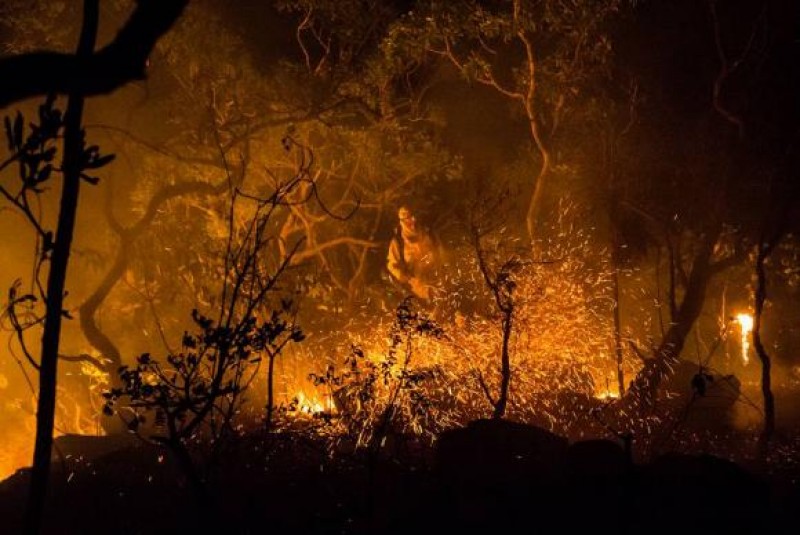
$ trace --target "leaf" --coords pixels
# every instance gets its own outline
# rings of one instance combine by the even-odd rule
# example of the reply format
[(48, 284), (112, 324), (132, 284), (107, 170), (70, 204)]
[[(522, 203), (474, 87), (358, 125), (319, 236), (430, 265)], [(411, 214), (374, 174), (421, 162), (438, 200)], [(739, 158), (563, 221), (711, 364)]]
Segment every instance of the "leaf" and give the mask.
[(53, 169), (52, 165), (47, 164), (43, 169), (41, 169), (38, 173), (36, 177), (36, 183), (41, 183), (45, 182), (49, 179)]
[(92, 163), (92, 168), (94, 169), (102, 167), (110, 163), (116, 158), (115, 154), (108, 154), (108, 155), (97, 157)]
[(5, 117), (4, 122), (9, 151), (14, 152), (15, 148), (12, 130), (11, 122), (9, 117)]
[(299, 330), (294, 330), (291, 335), (291, 339), (292, 341), (297, 343), (301, 342), (305, 339), (305, 335)]
[(19, 148), (22, 144), (23, 132), (24, 123), (23, 122), (23, 117), (21, 113), (17, 112), (14, 124), (14, 131), (13, 133), (15, 146)]

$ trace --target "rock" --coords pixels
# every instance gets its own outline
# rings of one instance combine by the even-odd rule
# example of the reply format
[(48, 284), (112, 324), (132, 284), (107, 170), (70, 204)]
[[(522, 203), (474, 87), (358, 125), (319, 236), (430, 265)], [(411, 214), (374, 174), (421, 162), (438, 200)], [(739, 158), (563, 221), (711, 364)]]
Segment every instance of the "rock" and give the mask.
[(739, 398), (741, 389), (741, 381), (733, 375), (722, 375), (700, 370), (697, 364), (689, 361), (681, 361), (677, 366), (673, 375), (664, 386), (665, 393), (669, 392), (669, 402), (677, 410), (685, 413), (685, 418), (683, 424), (691, 428), (710, 429), (723, 429), (731, 426), (735, 416), (734, 406)]
[(568, 447), (566, 458), (566, 464), (567, 474), (573, 479), (609, 479), (623, 476), (631, 470), (631, 464), (624, 450), (618, 443), (608, 440), (596, 439), (576, 442)]
[(441, 524), (440, 528), (448, 532), (461, 529), (502, 531), (519, 529), (530, 525), (532, 516), (545, 517), (560, 501), (564, 461), (567, 448), (567, 440), (541, 428), (503, 420), (476, 420), (466, 427), (445, 432), (440, 436), (435, 453), (435, 469), (440, 481), (442, 503), (439, 511)]
[(481, 419), (469, 423), (467, 427), (448, 431), (442, 434), (438, 440), (435, 457), (435, 465), (442, 476), (481, 480), (517, 480), (530, 477), (554, 476), (560, 473), (566, 453), (568, 444), (566, 439), (541, 428), (505, 420), (495, 420)]
[(765, 486), (747, 471), (730, 461), (708, 455), (689, 455), (672, 453), (661, 457), (641, 469), (640, 491), (635, 497), (638, 501), (637, 531), (645, 532), (657, 528), (657, 532), (760, 533), (768, 516), (768, 494)]
[[(627, 505), (634, 468), (622, 446), (613, 441), (597, 439), (577, 442), (569, 446), (566, 459), (567, 489), (560, 513), (563, 520), (564, 533), (618, 533), (622, 531), (619, 518), (612, 513)], [(576, 515), (573, 511), (581, 511)]]
[(86, 460), (93, 460), (116, 451), (139, 446), (142, 442), (132, 434), (126, 433), (103, 436), (68, 434), (54, 438), (53, 455), (54, 459), (62, 456), (66, 458), (76, 458), (80, 457)]

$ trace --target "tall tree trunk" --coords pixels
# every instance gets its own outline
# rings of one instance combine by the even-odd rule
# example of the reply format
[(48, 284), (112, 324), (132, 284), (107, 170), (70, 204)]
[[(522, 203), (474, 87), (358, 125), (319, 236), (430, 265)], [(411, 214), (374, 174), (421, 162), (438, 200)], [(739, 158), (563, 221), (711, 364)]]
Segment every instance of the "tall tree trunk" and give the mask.
[(775, 426), (775, 406), (774, 397), (771, 387), (771, 360), (762, 343), (760, 331), (764, 303), (766, 299), (766, 276), (764, 266), (764, 262), (772, 247), (765, 248), (763, 243), (760, 243), (755, 266), (757, 277), (757, 283), (755, 291), (755, 301), (753, 339), (754, 347), (762, 365), (761, 376), (761, 387), (764, 400), (764, 425), (761, 437), (762, 444), (766, 446), (774, 434)]
[(274, 408), (274, 366), (276, 355), (270, 353), (268, 357), (267, 389), (267, 398), (266, 417), (265, 426), (267, 431), (270, 431), (272, 427), (273, 414)]
[(621, 398), (625, 393), (625, 388), (623, 364), (622, 329), (621, 322), (620, 302), (619, 279), (619, 266), (620, 262), (618, 249), (619, 245), (616, 231), (612, 230), (613, 235), (612, 240), (612, 283), (613, 301), (614, 339), (617, 373), (618, 393)]
[[(531, 93), (530, 102), (526, 104), (525, 109), (529, 122), (529, 127), (531, 132), (531, 136), (542, 160), (540, 166), (533, 188), (526, 215), (526, 226), (532, 245), (535, 239), (540, 238), (538, 230), (539, 229), (542, 207), (544, 200), (545, 185), (550, 167), (550, 152), (543, 138), (538, 120), (533, 106), (532, 99), (533, 95)], [(529, 82), (533, 85), (534, 81)]]
[(655, 401), (661, 381), (670, 375), (678, 361), (686, 339), (703, 308), (707, 286), (714, 274), (718, 272), (720, 266), (712, 264), (711, 257), (721, 228), (718, 224), (714, 230), (707, 235), (695, 256), (684, 294), (670, 325), (652, 359), (649, 359), (631, 384), (627, 398), (639, 403), (641, 408), (651, 406)]
[[(63, 183), (55, 241), (51, 254), (47, 285), (47, 300), (41, 354), (35, 447), (27, 507), (24, 522), (24, 532), (31, 535), (40, 533), (50, 471), (56, 396), (57, 369), (65, 284), (75, 224), (81, 177), (84, 140), (81, 126), (84, 103), (83, 94), (70, 94), (65, 117), (63, 168)], [(94, 48), (97, 32), (99, 9), (99, 0), (84, 0), (83, 23), (77, 53), (78, 57), (89, 57)]]

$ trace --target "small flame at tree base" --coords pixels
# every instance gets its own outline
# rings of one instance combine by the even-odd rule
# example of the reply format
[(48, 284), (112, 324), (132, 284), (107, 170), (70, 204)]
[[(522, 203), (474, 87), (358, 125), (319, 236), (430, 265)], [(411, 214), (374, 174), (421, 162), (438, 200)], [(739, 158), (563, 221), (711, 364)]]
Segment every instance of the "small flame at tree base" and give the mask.
[(752, 315), (745, 313), (741, 313), (736, 316), (736, 320), (739, 324), (741, 329), (741, 336), (742, 358), (744, 364), (747, 365), (749, 362), (749, 335), (753, 330), (754, 321)]

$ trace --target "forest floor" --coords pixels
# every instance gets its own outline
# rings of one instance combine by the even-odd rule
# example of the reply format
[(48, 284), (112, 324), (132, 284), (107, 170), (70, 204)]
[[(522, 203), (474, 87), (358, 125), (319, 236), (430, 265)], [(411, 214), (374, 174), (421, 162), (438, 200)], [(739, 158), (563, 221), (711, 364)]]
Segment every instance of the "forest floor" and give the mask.
[[(800, 472), (793, 463), (784, 462), (780, 448), (795, 450), (798, 444), (781, 438), (771, 457), (734, 462), (717, 456), (674, 451), (632, 464), (620, 445), (607, 439), (573, 442), (537, 427), (505, 421), (478, 420), (465, 427), (443, 433), (434, 447), (396, 437), (371, 454), (351, 450), (341, 443), (332, 449), (330, 440), (301, 430), (246, 434), (229, 446), (207, 478), (202, 496), (195, 493), (166, 451), (131, 437), (59, 437), (59, 454), (55, 456), (44, 532), (50, 534), (252, 533), (343, 534), (486, 532), (502, 533), (791, 533), (800, 520)], [(0, 484), (0, 533), (18, 533), (26, 497), (28, 470), (21, 470)], [(738, 440), (732, 435), (720, 439)]]

